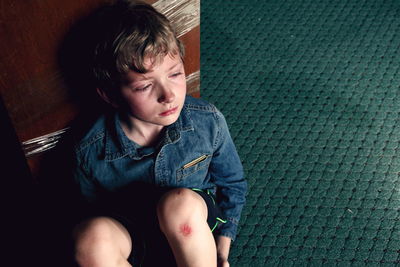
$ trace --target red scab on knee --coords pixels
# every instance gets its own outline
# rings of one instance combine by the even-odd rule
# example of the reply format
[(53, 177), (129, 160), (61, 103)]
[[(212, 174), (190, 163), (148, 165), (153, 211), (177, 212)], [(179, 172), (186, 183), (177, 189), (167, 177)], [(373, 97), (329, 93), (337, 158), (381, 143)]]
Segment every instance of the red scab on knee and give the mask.
[(183, 224), (182, 226), (181, 224), (180, 230), (181, 234), (186, 237), (187, 236), (189, 236), (192, 232), (192, 231), (191, 227), (187, 224)]

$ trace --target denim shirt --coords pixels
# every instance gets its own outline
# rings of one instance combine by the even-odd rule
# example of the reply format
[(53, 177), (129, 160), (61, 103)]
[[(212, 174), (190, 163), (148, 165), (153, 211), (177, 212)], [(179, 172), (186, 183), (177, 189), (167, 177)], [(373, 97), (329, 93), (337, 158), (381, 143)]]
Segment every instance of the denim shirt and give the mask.
[(92, 128), (78, 144), (75, 149), (77, 167), (75, 171), (75, 177), (85, 198), (90, 201), (95, 201), (98, 193), (104, 191), (113, 192), (133, 182), (146, 182), (162, 187), (177, 187), (207, 189), (218, 195), (218, 203), (227, 222), (220, 227), (219, 234), (234, 239), (237, 233), (237, 228), (241, 212), (244, 204), (247, 187), (241, 162), (232, 140), (224, 117), (214, 106), (203, 100), (187, 96), (181, 114), (176, 122), (166, 127), (164, 137), (156, 148), (142, 147), (129, 139), (124, 133), (120, 124), (119, 116), (115, 114), (109, 119), (105, 116), (99, 118)]

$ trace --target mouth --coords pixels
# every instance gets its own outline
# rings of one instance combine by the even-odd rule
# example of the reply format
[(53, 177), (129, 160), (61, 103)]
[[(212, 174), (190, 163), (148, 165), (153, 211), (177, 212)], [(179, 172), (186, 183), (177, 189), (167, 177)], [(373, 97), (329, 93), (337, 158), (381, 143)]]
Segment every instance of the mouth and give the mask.
[(163, 117), (171, 115), (175, 113), (178, 109), (178, 107), (173, 107), (175, 108), (172, 108), (159, 114), (159, 116), (163, 116)]

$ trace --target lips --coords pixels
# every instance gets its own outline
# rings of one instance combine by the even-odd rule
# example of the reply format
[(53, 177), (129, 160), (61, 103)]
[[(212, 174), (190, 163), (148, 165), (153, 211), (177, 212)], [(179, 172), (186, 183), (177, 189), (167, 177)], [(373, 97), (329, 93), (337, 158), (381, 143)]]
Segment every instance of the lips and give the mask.
[(178, 107), (175, 107), (159, 114), (161, 116), (168, 116), (175, 113), (178, 109)]

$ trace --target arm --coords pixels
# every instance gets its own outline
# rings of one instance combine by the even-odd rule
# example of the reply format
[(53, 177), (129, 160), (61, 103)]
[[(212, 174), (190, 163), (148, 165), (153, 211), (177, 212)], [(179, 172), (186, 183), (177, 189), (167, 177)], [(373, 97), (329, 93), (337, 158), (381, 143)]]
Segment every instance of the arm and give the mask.
[[(220, 226), (218, 234), (231, 240), (235, 239), (241, 212), (245, 202), (245, 195), (247, 191), (247, 184), (244, 178), (244, 174), (242, 164), (231, 137), (224, 117), (220, 112), (216, 112), (216, 116), (218, 127), (218, 135), (216, 145), (211, 163), (210, 164), (210, 170), (212, 181), (217, 187), (217, 200), (226, 221), (228, 222)], [(227, 243), (227, 241), (222, 242)]]
[(73, 171), (73, 176), (78, 187), (82, 198), (83, 199), (87, 202), (93, 202), (96, 196), (96, 187), (94, 182), (90, 177), (83, 163), (78, 155), (75, 155), (75, 165)]

